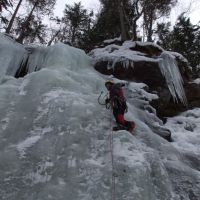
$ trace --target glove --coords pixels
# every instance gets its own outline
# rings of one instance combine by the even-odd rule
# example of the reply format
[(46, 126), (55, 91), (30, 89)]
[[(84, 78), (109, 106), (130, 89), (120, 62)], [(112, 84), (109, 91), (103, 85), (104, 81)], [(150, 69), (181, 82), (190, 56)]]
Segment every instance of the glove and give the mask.
[(108, 104), (110, 101), (111, 100), (107, 98), (106, 100), (105, 98), (105, 104)]

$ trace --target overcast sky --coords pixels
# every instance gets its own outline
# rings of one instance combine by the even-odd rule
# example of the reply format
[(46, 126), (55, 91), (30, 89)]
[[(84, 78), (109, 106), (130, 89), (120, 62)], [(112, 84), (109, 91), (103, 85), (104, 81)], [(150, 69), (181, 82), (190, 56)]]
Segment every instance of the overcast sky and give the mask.
[[(178, 15), (184, 11), (188, 10), (189, 7), (190, 9), (189, 12), (192, 13), (188, 16), (190, 17), (193, 24), (197, 24), (200, 20), (200, 13), (199, 15), (200, 9), (200, 0), (179, 0), (179, 2), (176, 7), (172, 10), (172, 13), (169, 19), (173, 23), (174, 23)], [(71, 4), (72, 5), (75, 1), (76, 3), (81, 1), (82, 4), (85, 8), (93, 10), (98, 11), (98, 10), (100, 6), (99, 0), (57, 0), (56, 9), (55, 15), (60, 16), (60, 17), (63, 16), (63, 11), (66, 3), (67, 4)], [(192, 2), (192, 6), (190, 7), (190, 2)]]

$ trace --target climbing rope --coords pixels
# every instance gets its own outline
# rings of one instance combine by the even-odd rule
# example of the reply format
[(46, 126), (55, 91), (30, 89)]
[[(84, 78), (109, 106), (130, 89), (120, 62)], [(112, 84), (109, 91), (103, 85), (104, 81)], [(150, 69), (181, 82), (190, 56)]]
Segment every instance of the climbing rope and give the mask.
[(111, 186), (111, 200), (115, 200), (115, 195), (116, 197), (115, 192), (116, 194), (115, 189), (115, 179), (114, 166), (114, 162), (113, 145), (113, 137), (112, 120), (112, 109), (109, 108), (112, 106), (110, 104), (106, 104), (105, 101), (106, 97), (107, 99), (108, 94), (107, 94), (102, 97), (103, 93), (103, 91), (102, 91), (99, 96), (98, 99), (98, 103), (101, 105), (105, 105), (106, 107), (106, 109), (110, 109), (110, 134), (109, 138), (110, 136), (110, 145), (111, 161), (111, 171), (112, 175)]
[(112, 111), (111, 109), (110, 116), (110, 129), (111, 127), (110, 134), (110, 144), (111, 160), (111, 168), (112, 166), (111, 170), (112, 174), (111, 189), (111, 196), (112, 200), (115, 200), (115, 181), (114, 166), (114, 161), (113, 146), (113, 136), (112, 121)]

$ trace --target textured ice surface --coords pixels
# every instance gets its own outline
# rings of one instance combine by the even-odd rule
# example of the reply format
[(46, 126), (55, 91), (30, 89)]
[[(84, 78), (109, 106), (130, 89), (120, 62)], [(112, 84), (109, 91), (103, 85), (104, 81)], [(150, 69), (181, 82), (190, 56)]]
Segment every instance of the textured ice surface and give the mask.
[[(197, 200), (200, 196), (199, 192), (200, 190), (200, 183), (199, 179), (200, 171), (200, 156), (199, 158), (200, 152), (200, 108), (195, 108), (197, 109), (190, 110), (183, 113), (178, 116), (168, 119), (166, 126), (168, 128), (172, 131), (174, 141), (172, 144), (177, 150), (180, 154), (179, 155), (181, 159), (186, 165), (179, 166), (175, 165), (170, 169), (170, 173), (175, 176), (173, 180), (172, 179), (172, 184), (176, 186), (176, 191), (177, 195), (177, 199), (181, 199), (180, 196), (184, 199), (193, 199)], [(195, 192), (198, 195), (194, 195)], [(191, 173), (190, 177), (188, 175)]]
[(27, 52), (23, 46), (15, 42), (14, 41), (14, 40), (8, 37), (3, 35), (0, 33), (0, 73), (0, 82), (4, 75), (10, 75), (14, 76), (16, 73), (20, 65), (23, 65), (26, 60), (28, 55)]
[[(0, 86), (0, 192), (1, 200), (67, 200), (98, 200), (111, 199), (111, 184), (112, 176), (110, 142), (111, 127), (115, 124), (111, 112), (97, 103), (97, 98), (104, 85), (104, 77), (93, 70), (89, 59), (83, 51), (62, 44), (58, 44), (47, 49), (43, 48), (36, 49), (32, 55), (32, 61), (29, 61), (29, 68), (37, 66), (42, 69), (17, 80), (10, 76), (3, 76)], [(133, 136), (125, 131), (114, 132), (114, 171), (116, 178), (116, 200), (196, 200), (200, 196), (199, 191), (200, 175), (197, 163), (190, 163), (191, 159), (181, 154), (185, 152), (174, 143), (170, 143), (153, 133), (148, 124), (156, 124), (159, 128), (163, 123), (155, 116), (155, 112), (144, 109), (148, 106), (148, 100), (157, 97), (147, 93), (142, 89), (144, 84), (130, 84), (125, 88), (129, 107), (129, 111), (126, 115), (126, 119), (135, 120), (137, 128)], [(198, 156), (192, 152), (188, 152), (188, 157), (198, 160)], [(182, 136), (176, 135), (177, 142)], [(199, 137), (196, 133), (192, 141)]]

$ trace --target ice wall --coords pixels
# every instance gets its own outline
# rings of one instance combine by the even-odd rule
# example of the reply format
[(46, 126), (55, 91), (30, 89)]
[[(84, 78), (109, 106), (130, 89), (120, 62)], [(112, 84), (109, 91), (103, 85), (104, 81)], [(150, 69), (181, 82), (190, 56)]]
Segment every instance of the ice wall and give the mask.
[(28, 53), (23, 46), (17, 43), (11, 38), (0, 33), (0, 74), (0, 80), (5, 75), (9, 75), (14, 76), (19, 68), (19, 67), (24, 65), (27, 59), (28, 55)]
[(200, 196), (199, 192), (200, 174), (192, 165), (188, 164), (186, 158), (182, 159), (180, 151), (170, 143), (163, 139), (153, 132), (147, 122), (157, 127), (162, 126), (161, 122), (156, 118), (155, 114), (144, 109), (149, 105), (143, 96), (148, 96), (148, 100), (157, 96), (148, 94), (141, 88), (144, 86), (130, 84), (127, 89), (129, 111), (126, 115), (126, 119), (135, 120), (137, 127), (134, 137), (125, 131), (120, 131), (114, 134), (114, 170), (112, 172), (111, 161), (110, 136), (112, 128), (115, 124), (111, 112), (97, 103), (98, 96), (104, 85), (104, 77), (94, 71), (89, 59), (83, 51), (62, 44), (58, 44), (47, 49), (34, 47), (29, 62), (29, 69), (33, 69), (37, 66), (42, 69), (29, 74), (22, 78), (16, 79), (11, 76), (4, 76), (0, 86), (0, 194), (1, 200), (68, 200), (111, 200), (111, 180), (114, 171), (116, 184), (116, 200), (194, 200)]

